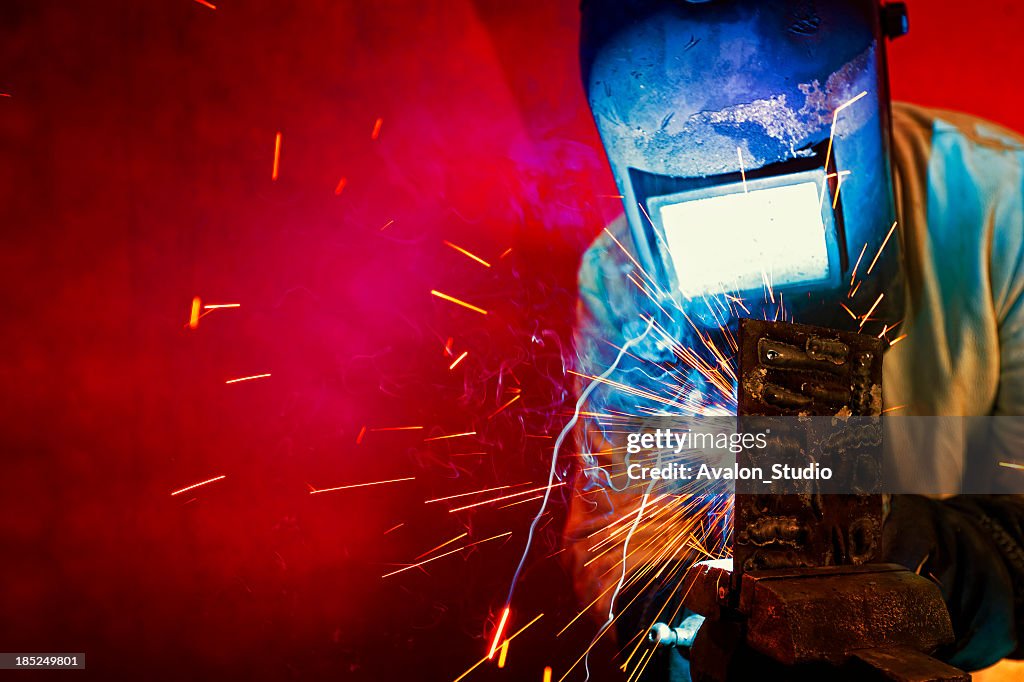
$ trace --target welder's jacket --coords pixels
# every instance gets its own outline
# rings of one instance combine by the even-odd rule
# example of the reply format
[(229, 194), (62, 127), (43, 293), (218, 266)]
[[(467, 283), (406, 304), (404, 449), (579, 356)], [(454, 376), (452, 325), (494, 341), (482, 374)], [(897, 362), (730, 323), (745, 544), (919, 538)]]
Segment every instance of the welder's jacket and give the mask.
[[(892, 156), (906, 295), (906, 313), (900, 333), (907, 336), (887, 351), (884, 362), (884, 400), (886, 407), (904, 406), (902, 415), (1024, 415), (1024, 138), (992, 124), (965, 115), (895, 104)], [(981, 668), (1007, 656), (1024, 656), (1024, 630), (1022, 626), (1024, 507), (1016, 498), (959, 498), (943, 503), (919, 498), (910, 505), (917, 527), (905, 535), (937, 538), (946, 545), (924, 565), (940, 582), (959, 637), (951, 662), (969, 668)], [(579, 275), (580, 300), (575, 340), (581, 375), (597, 376), (610, 367), (626, 340), (643, 334), (644, 299), (629, 278), (636, 266), (624, 251), (635, 253), (624, 219), (607, 229), (625, 250), (604, 232), (584, 254)], [(622, 548), (600, 543), (623, 525), (608, 526), (638, 510), (640, 493), (615, 491), (580, 472), (576, 479), (567, 530), (568, 553), (579, 595), (600, 620), (606, 620), (621, 570)], [(641, 389), (653, 379), (642, 361), (664, 361), (663, 350), (646, 339), (632, 347), (612, 379)], [(578, 451), (594, 456), (584, 466), (604, 465), (608, 471), (623, 472), (621, 456), (616, 464), (599, 432), (585, 428), (579, 430)], [(640, 525), (632, 539), (627, 572), (659, 557), (653, 525)], [(962, 443), (944, 441), (936, 455), (935, 470), (922, 475), (959, 478), (965, 464)], [(583, 408), (595, 412), (634, 409), (638, 398), (603, 385)], [(1005, 660), (980, 680), (1024, 679), (1024, 664)], [(1000, 541), (993, 541), (985, 531), (994, 523), (999, 526)], [(995, 442), (1021, 441), (1024, 434), (1005, 434)], [(1023, 453), (992, 452), (992, 456), (1018, 460)], [(670, 557), (685, 563), (701, 557)]]

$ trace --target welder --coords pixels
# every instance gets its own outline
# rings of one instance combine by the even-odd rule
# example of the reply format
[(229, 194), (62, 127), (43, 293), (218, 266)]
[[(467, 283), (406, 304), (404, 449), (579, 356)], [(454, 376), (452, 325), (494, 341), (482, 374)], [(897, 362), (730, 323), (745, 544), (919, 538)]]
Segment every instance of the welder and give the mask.
[[(665, 400), (642, 404), (665, 385), (656, 368), (679, 375), (678, 358), (666, 337), (678, 339), (712, 367), (721, 361), (709, 349), (726, 347), (737, 316), (789, 320), (879, 335), (890, 343), (884, 359), (885, 406), (909, 415), (1023, 415), (1024, 402), (1024, 138), (992, 124), (963, 114), (890, 103), (885, 42), (909, 28), (904, 5), (870, 0), (583, 0), (580, 55), (584, 86), (626, 213), (603, 232), (583, 257), (579, 278), (580, 306), (575, 338), (580, 375), (605, 377), (583, 407), (589, 414), (666, 412)], [(893, 496), (885, 527), (884, 558), (937, 580), (950, 613), (957, 640), (939, 655), (960, 668), (979, 671), (1004, 659), (1024, 658), (1024, 502), (1014, 495), (932, 497)], [(639, 493), (596, 480), (593, 472), (623, 465), (599, 428), (579, 429), (579, 451), (590, 465), (577, 474), (566, 538), (580, 596), (601, 621), (615, 613), (614, 630), (623, 646), (650, 626), (672, 586), (645, 579), (642, 588), (615, 590), (622, 553), (590, 551), (600, 530), (638, 511)], [(694, 371), (671, 401), (681, 412), (725, 409), (701, 374)], [(685, 647), (662, 651), (643, 679), (688, 680)], [(962, 452), (923, 473), (937, 480), (963, 474)], [(1024, 434), (995, 432), (991, 440), (992, 460), (1011, 459), (1018, 453), (1001, 452)], [(1023, 679), (1024, 668), (1004, 660), (982, 679)], [(650, 547), (647, 527), (639, 526), (633, 547)], [(648, 558), (640, 550), (626, 562), (628, 572)], [(651, 576), (678, 576), (672, 571), (651, 571)]]

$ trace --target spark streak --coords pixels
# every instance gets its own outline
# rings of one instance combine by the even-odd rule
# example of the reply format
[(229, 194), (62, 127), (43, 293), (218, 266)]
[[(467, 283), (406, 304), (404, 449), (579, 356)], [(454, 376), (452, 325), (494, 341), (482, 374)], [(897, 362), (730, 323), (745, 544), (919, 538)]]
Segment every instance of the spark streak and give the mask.
[(334, 195), (336, 196), (340, 195), (347, 185), (347, 177), (341, 177), (338, 182), (334, 190)]
[(868, 321), (871, 315), (875, 310), (884, 297), (884, 293), (880, 293), (878, 297), (873, 304), (866, 314), (862, 318), (860, 323), (859, 328), (863, 328), (864, 324)]
[(465, 432), (441, 436), (437, 436), (424, 439), (424, 442), (429, 442), (449, 439), (468, 436), (476, 435), (477, 431), (473, 431), (469, 432)]
[(279, 174), (280, 155), (281, 151), (282, 137), (282, 132), (276, 132), (272, 172), (272, 181), (277, 181)]
[(488, 414), (487, 420), (492, 418), (507, 408), (515, 402), (521, 398), (521, 394), (515, 396), (511, 399), (502, 405), (489, 415)]
[(198, 326), (200, 314), (201, 300), (199, 296), (195, 296), (192, 301), (190, 318), (188, 325), (190, 329), (196, 329)]
[(211, 304), (203, 305), (203, 310), (211, 310), (231, 308), (239, 308), (241, 303), (228, 303), (226, 304)]
[(498, 626), (495, 632), (495, 636), (488, 655), (488, 659), (492, 658), (499, 644), (503, 630), (510, 614), (510, 606), (506, 605), (504, 609)]
[(228, 380), (225, 381), (225, 384), (232, 384), (247, 381), (263, 378), (270, 377), (272, 373), (265, 373), (261, 374), (246, 376)]
[(869, 266), (866, 274), (871, 275), (872, 270), (882, 253), (889, 240), (897, 226), (898, 221), (894, 221), (884, 240), (874, 258)]
[(216, 6), (206, 0), (195, 0), (195, 2), (213, 10), (217, 10)]
[(471, 508), (488, 504), (528, 494), (535, 493), (542, 490), (548, 490), (565, 485), (565, 481), (556, 484), (541, 486), (537, 488), (518, 492), (496, 498), (474, 503), (456, 508), (450, 509), (449, 513), (461, 511)]
[(511, 530), (504, 533), (465, 545), (449, 552), (426, 559), (423, 561), (403, 567), (399, 569), (383, 575), (382, 578), (386, 578), (411, 569), (416, 568), (425, 564), (454, 554), (473, 546), (511, 535)]
[(739, 162), (740, 169), (743, 188), (745, 194), (748, 193), (747, 183), (741, 148), (737, 146), (737, 154)]
[(175, 491), (170, 493), (171, 496), (175, 496), (192, 489), (220, 480), (225, 479), (227, 475), (222, 475), (203, 481), (199, 482)]
[(415, 477), (404, 477), (406, 478), (401, 478), (362, 483), (339, 486), (325, 489), (317, 489), (310, 491), (310, 495), (341, 490), (365, 487), (405, 481), (415, 480)]
[(449, 370), (454, 370), (457, 365), (461, 363), (462, 360), (468, 355), (468, 351), (463, 351), (449, 366)]
[(371, 134), (371, 140), (376, 140), (379, 138), (383, 122), (383, 118), (378, 117), (375, 122)]
[(468, 309), (483, 315), (487, 315), (488, 311), (451, 296), (435, 290), (431, 290), (431, 294), (437, 297)]
[(490, 268), (491, 264), (465, 249), (447, 240), (442, 240), (444, 244), (462, 254), (486, 267)]

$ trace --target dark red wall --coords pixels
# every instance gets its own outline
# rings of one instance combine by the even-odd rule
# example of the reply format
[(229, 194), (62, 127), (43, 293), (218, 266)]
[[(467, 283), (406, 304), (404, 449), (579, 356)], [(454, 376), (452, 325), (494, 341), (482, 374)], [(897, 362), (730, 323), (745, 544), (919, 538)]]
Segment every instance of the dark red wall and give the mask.
[[(190, 679), (243, 676), (257, 678), (452, 679), (477, 660), (504, 595), (536, 504), (455, 514), (425, 499), (511, 483), (543, 480), (550, 441), (566, 403), (560, 363), (572, 309), (574, 270), (580, 249), (620, 210), (579, 87), (575, 64), (576, 3), (256, 1), (220, 0), (215, 11), (193, 0), (25, 2), (0, 7), (0, 170), (0, 268), (4, 288), (0, 495), (0, 650), (85, 650), (95, 676), (171, 677), (198, 667)], [(1024, 130), (1019, 81), (1021, 11), (1015, 2), (987, 3), (986, 14), (970, 14), (957, 2), (912, 3), (913, 33), (892, 47), (893, 89), (902, 98), (973, 111)], [(514, 608), (518, 627), (542, 611), (547, 615), (512, 647), (507, 670), (478, 675), (538, 678), (545, 663), (564, 671), (594, 632), (585, 620), (556, 641), (552, 636), (572, 616), (568, 585), (557, 560), (558, 513), (547, 517)], [(463, 531), (476, 540), (507, 531), (513, 536), (386, 580), (379, 576)], [(209, 303), (240, 302), (241, 309), (216, 311), (186, 330), (190, 302), (196, 294)], [(417, 480), (313, 496), (308, 489), (408, 476)], [(485, 317), (431, 297), (435, 288), (489, 309)], [(443, 351), (448, 337), (470, 356), (454, 371)], [(445, 238), (494, 263), (486, 269), (442, 244)], [(271, 179), (275, 133), (283, 133), (278, 180)], [(171, 491), (222, 474), (226, 478), (177, 497)], [(465, 430), (478, 435), (446, 442), (423, 439)], [(266, 372), (272, 377), (226, 386), (225, 379)], [(370, 431), (357, 443), (360, 430), (423, 425), (422, 431)], [(522, 399), (490, 417), (518, 391)]]

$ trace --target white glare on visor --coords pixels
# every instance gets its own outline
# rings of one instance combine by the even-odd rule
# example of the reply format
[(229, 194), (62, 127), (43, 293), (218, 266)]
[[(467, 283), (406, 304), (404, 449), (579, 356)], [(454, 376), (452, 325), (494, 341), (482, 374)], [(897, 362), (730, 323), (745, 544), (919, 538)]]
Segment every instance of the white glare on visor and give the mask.
[(820, 280), (829, 274), (829, 262), (818, 186), (811, 181), (666, 204), (660, 207), (660, 217), (680, 291), (686, 297), (762, 288), (766, 280), (776, 287)]

